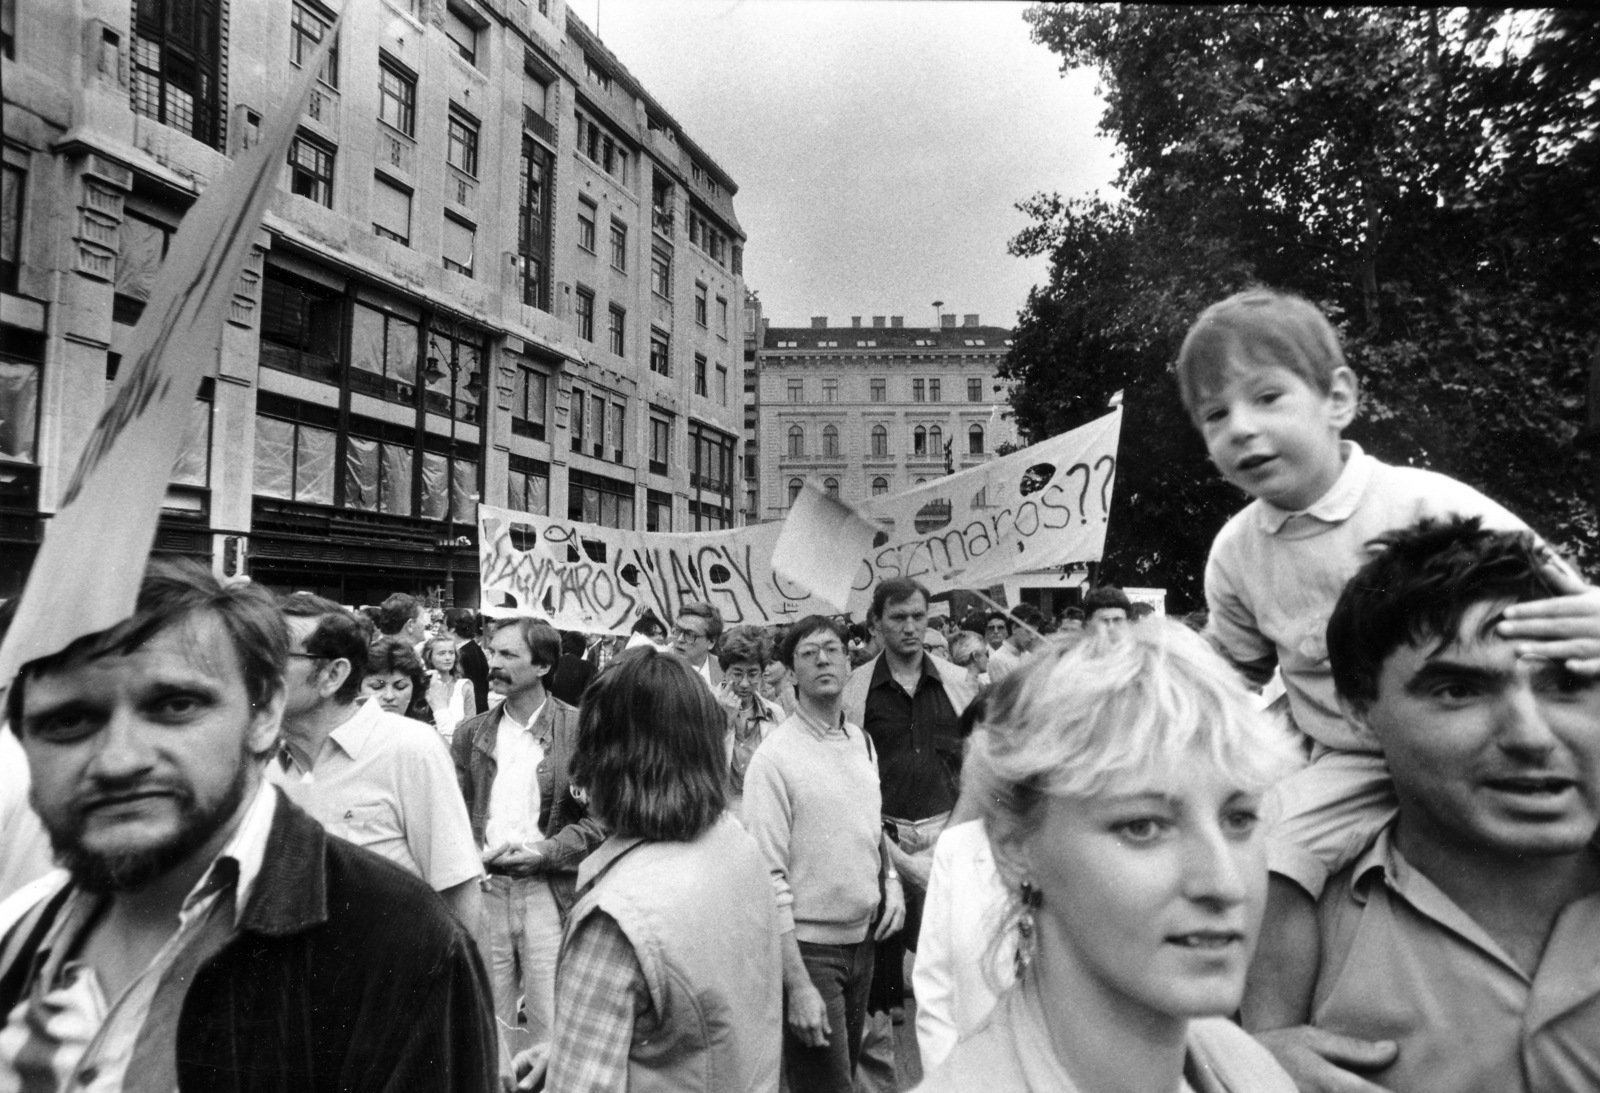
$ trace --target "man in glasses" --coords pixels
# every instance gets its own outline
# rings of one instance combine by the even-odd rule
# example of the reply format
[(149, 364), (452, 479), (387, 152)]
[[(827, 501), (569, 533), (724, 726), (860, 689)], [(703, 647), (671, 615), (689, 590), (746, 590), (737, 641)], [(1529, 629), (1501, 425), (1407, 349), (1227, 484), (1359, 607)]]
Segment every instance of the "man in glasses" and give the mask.
[(714, 692), (722, 681), (722, 672), (714, 657), (710, 656), (723, 630), (723, 621), (719, 610), (712, 604), (700, 601), (691, 601), (683, 604), (679, 609), (671, 635), (671, 650), (688, 663), (706, 682)]
[(794, 671), (798, 708), (755, 749), (745, 776), (744, 821), (769, 865), (778, 902), (786, 1003), (784, 1062), (790, 1088), (825, 1093), (848, 1093), (853, 1087), (874, 963), (874, 942), (896, 933), (904, 918), (904, 901), (880, 821), (881, 802), (875, 748), (859, 726), (847, 721), (840, 701), (850, 671), (844, 631), (835, 620), (811, 615), (790, 627), (779, 648), (780, 659)]

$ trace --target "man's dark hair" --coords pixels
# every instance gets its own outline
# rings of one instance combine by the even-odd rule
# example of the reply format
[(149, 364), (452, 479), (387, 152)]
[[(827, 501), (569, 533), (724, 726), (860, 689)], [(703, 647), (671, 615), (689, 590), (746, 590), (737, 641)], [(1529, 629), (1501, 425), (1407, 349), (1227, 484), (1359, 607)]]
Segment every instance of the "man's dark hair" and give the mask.
[(446, 625), (452, 634), (458, 637), (469, 640), (475, 638), (478, 632), (475, 613), (471, 609), (463, 608), (451, 608), (446, 610), (445, 615)]
[(847, 640), (845, 628), (834, 618), (821, 615), (813, 615), (804, 617), (788, 627), (778, 648), (778, 659), (787, 667), (793, 669), (795, 651), (801, 641), (820, 632), (827, 632), (838, 638), (843, 645)]
[(1015, 621), (1023, 623), (1037, 631), (1041, 630), (1045, 621), (1045, 616), (1042, 610), (1031, 604), (1021, 604), (1012, 609), (1011, 616)]
[[(561, 654), (561, 638), (556, 629), (544, 620), (526, 616), (499, 620), (492, 625), (491, 637), (508, 628), (517, 628), (528, 649), (532, 663), (553, 669), (558, 665)], [(548, 673), (543, 681), (548, 685), (549, 677)]]
[[(1463, 617), (1472, 606), (1485, 601), (1522, 602), (1560, 594), (1543, 573), (1544, 550), (1529, 532), (1484, 530), (1478, 517), (1428, 520), (1374, 539), (1368, 546), (1379, 550), (1346, 584), (1330, 618), (1326, 634), (1333, 681), (1339, 696), (1361, 711), (1378, 698), (1378, 683), (1384, 663), (1401, 645), (1448, 644), (1457, 638)], [(1497, 617), (1485, 621), (1486, 628), (1499, 621)]]
[(1104, 585), (1089, 590), (1083, 595), (1081, 604), (1086, 620), (1092, 620), (1095, 614), (1101, 610), (1121, 608), (1125, 613), (1131, 613), (1132, 601), (1120, 587)]
[(189, 560), (154, 559), (149, 563), (138, 594), (133, 615), (110, 629), (76, 639), (65, 650), (24, 663), (12, 684), (7, 701), (7, 715), (14, 732), (20, 734), (25, 686), (29, 678), (74, 667), (103, 657), (127, 655), (164, 630), (194, 617), (208, 614), (216, 618), (227, 635), (238, 659), (250, 706), (258, 711), (282, 692), (290, 638), (272, 595), (259, 585), (242, 583), (222, 584), (209, 569)]
[(380, 633), (385, 636), (395, 636), (417, 616), (419, 601), (414, 597), (404, 593), (395, 593), (390, 596), (380, 605), (377, 623)]
[(721, 635), (724, 625), (720, 610), (715, 605), (702, 601), (689, 601), (678, 607), (677, 616), (700, 618), (706, 620), (707, 626), (706, 634), (709, 644), (714, 647)]
[(889, 606), (909, 600), (913, 595), (921, 595), (926, 605), (929, 601), (929, 590), (919, 582), (910, 578), (900, 577), (882, 581), (875, 586), (868, 618), (874, 620), (881, 618), (884, 612)]
[(311, 618), (317, 620), (317, 624), (305, 641), (305, 651), (314, 656), (330, 659), (345, 659), (350, 665), (350, 673), (333, 697), (338, 703), (347, 704), (356, 700), (367, 672), (369, 642), (359, 622), (339, 604), (308, 592), (297, 592), (286, 596), (279, 602), (283, 615), (288, 618)]
[(692, 841), (716, 822), (725, 809), (728, 769), (724, 746), (727, 716), (703, 681), (679, 658), (642, 645), (618, 655), (585, 691), (569, 773), (572, 783), (585, 789), (595, 816), (617, 837), (675, 841)]
[(587, 644), (584, 634), (576, 631), (564, 630), (559, 632), (560, 636), (561, 654), (567, 656), (582, 657), (586, 650)]
[(999, 621), (1006, 625), (1009, 632), (1011, 625), (1011, 621), (1009, 616), (1003, 612), (997, 611), (990, 611), (982, 616), (979, 631), (981, 633), (986, 631), (989, 624), (994, 621)]
[(1074, 621), (1083, 622), (1085, 619), (1085, 614), (1082, 608), (1068, 605), (1061, 610), (1058, 614), (1058, 622)]
[(666, 626), (648, 609), (637, 621), (632, 628), (632, 634), (643, 634), (653, 640), (666, 638)]

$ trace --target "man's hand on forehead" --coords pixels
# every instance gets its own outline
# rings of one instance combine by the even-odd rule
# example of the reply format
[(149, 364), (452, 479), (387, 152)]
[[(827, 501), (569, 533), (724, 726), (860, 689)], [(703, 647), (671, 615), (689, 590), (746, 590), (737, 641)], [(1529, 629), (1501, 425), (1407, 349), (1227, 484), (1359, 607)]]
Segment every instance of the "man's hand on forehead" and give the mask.
[(1600, 589), (1587, 583), (1573, 567), (1545, 546), (1546, 558), (1543, 573), (1560, 594), (1551, 598), (1514, 604), (1506, 608), (1503, 620), (1495, 628), (1500, 637), (1515, 643), (1517, 656), (1535, 656), (1564, 662), (1568, 670), (1576, 674), (1593, 677), (1600, 676)]

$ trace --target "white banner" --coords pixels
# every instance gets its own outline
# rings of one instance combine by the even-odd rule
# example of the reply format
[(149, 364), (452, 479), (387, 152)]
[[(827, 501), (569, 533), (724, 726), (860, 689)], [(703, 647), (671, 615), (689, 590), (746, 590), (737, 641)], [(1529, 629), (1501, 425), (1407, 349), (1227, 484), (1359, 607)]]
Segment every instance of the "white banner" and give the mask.
[[(837, 608), (771, 568), (780, 537), (792, 521), (714, 532), (675, 534), (627, 531), (479, 505), (480, 574), (485, 614), (539, 614), (563, 629), (626, 634), (646, 608), (670, 625), (682, 603), (702, 599), (720, 608), (726, 625), (783, 623), (811, 613), (834, 613)], [(986, 464), (862, 506), (860, 514), (879, 525), (876, 542), (863, 554), (828, 558), (831, 567), (853, 571), (847, 610), (864, 618), (875, 584), (898, 575), (917, 579), (935, 593), (963, 587), (984, 588), (1019, 570), (1099, 559), (1103, 552), (1116, 466), (1121, 409), (1087, 425)], [(788, 531), (816, 544), (817, 529), (796, 525)], [(503, 594), (514, 599), (510, 607), (498, 607)]]
[(287, 154), (308, 94), (337, 31), (337, 22), (300, 72), (289, 96), (263, 127), (261, 140), (204, 191), (181, 222), (130, 342), (127, 372), (85, 447), (58, 513), (50, 520), (0, 655), (0, 684), (10, 682), (20, 665), (63, 649), (78, 638), (110, 628), (132, 614), (167, 489), (201, 379), (215, 371), (222, 329), (234, 292), (267, 203), (285, 169)]

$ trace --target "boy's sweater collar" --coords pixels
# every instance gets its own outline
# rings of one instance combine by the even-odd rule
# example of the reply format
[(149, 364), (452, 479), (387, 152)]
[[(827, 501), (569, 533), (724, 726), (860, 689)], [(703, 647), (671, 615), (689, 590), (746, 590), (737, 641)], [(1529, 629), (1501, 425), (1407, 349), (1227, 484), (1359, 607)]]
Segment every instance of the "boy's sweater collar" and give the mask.
[(1306, 517), (1330, 524), (1337, 524), (1351, 518), (1367, 488), (1377, 461), (1363, 452), (1359, 445), (1352, 441), (1341, 440), (1341, 451), (1345, 458), (1344, 466), (1337, 480), (1325, 494), (1305, 510), (1291, 511), (1279, 508), (1263, 499), (1258, 499), (1260, 526), (1265, 534), (1275, 535), (1281, 532), (1290, 521), (1298, 517)]

